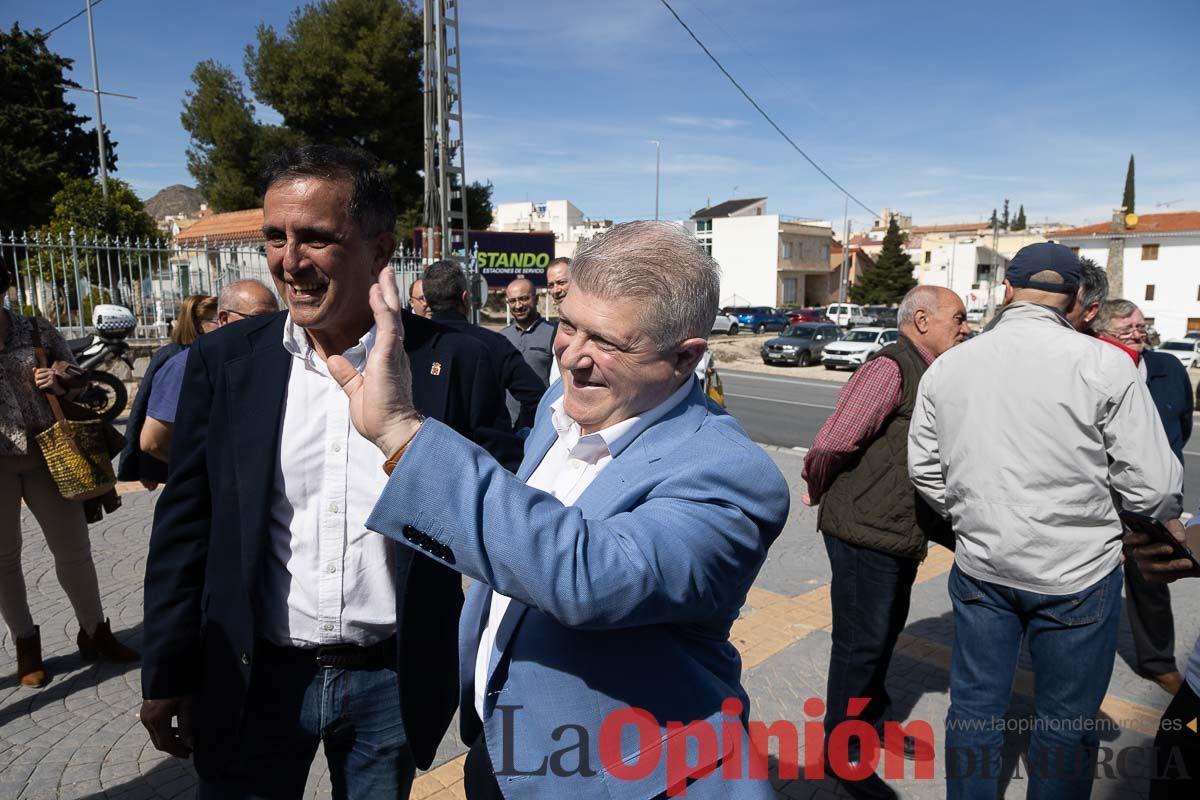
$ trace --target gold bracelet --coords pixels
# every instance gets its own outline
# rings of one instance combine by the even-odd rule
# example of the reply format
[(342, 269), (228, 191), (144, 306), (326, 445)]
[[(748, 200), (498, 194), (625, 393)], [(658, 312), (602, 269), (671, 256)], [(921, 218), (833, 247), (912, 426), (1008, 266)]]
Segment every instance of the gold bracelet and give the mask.
[(418, 415), (418, 425), (412, 436), (403, 444), (399, 447), (395, 453), (384, 462), (383, 470), (387, 476), (391, 475), (398, 462), (419, 432), (425, 419), (422, 415)]

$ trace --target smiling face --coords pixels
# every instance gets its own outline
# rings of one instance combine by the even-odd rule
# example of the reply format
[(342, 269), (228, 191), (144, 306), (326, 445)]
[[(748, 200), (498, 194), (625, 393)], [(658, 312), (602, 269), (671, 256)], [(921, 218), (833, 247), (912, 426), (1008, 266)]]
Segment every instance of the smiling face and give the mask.
[(546, 269), (547, 290), (560, 307), (568, 294), (569, 284), (569, 267), (561, 262), (550, 266)]
[(307, 175), (279, 180), (268, 189), (264, 198), (264, 236), (267, 241), (268, 266), (294, 322), (318, 339), (324, 338), (334, 342), (355, 341), (371, 328), (372, 318), (368, 303), (369, 288), (391, 254), (394, 237), (390, 232), (367, 237), (348, 213), (351, 188), (349, 180), (323, 179)]
[(518, 279), (511, 282), (506, 289), (506, 302), (511, 313), (517, 324), (523, 327), (527, 327), (537, 319), (536, 298), (536, 290), (530, 281), (523, 279)]
[(659, 352), (651, 338), (640, 328), (646, 317), (646, 302), (633, 298), (602, 298), (575, 288), (565, 298), (560, 309), (560, 321), (553, 347), (564, 379), (564, 409), (569, 417), (579, 423), (585, 434), (596, 432), (654, 408), (689, 379), (706, 346), (704, 339), (688, 339), (666, 352)]

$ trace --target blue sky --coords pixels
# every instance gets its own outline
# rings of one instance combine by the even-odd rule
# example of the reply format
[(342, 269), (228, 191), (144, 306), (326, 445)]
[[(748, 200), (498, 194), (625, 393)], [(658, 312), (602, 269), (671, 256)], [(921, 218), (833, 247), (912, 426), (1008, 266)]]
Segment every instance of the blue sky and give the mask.
[[(806, 151), (872, 209), (899, 208), (925, 223), (984, 218), (1008, 196), (1014, 212), (1023, 203), (1030, 218), (1080, 223), (1104, 220), (1120, 199), (1128, 154), (1136, 153), (1138, 210), (1200, 209), (1200, 47), (1200, 3), (1195, 0), (1061, 0), (999, 3), (766, 0), (669, 0), (712, 51)], [(654, 215), (654, 138), (662, 141), (661, 214), (674, 219), (730, 197), (768, 196), (771, 212), (841, 220), (842, 196), (798, 156), (737, 93), (657, 0), (562, 1), (462, 0), (466, 165), (469, 178), (493, 181), (496, 201), (568, 198), (590, 216), (623, 220)], [(192, 183), (184, 162), (188, 141), (178, 117), (194, 64), (213, 57), (240, 72), (244, 48), (260, 21), (282, 28), (296, 2), (106, 0), (94, 10), (103, 89), (137, 95), (138, 101), (105, 98), (105, 119), (118, 142), (119, 172), (144, 198), (171, 183)], [(49, 28), (81, 9), (80, 0), (5, 0), (0, 23)], [(76, 81), (90, 86), (86, 22), (82, 17), (53, 35), (50, 46), (76, 61)], [(91, 97), (75, 92), (80, 113), (92, 113)], [(858, 228), (870, 222), (867, 212), (850, 204)]]

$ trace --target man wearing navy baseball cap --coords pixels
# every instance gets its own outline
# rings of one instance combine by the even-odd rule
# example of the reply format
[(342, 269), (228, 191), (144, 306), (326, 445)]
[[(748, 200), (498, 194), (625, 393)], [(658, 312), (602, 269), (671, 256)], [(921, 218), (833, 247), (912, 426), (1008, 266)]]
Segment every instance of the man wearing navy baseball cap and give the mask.
[(1009, 265), (1005, 281), (1005, 305), (989, 332), (947, 352), (931, 365), (922, 380), (909, 429), (908, 474), (927, 502), (951, 521), (956, 537), (955, 563), (948, 580), (955, 625), (946, 738), (947, 797), (997, 797), (1005, 715), (1023, 639), (1028, 642), (1035, 679), (1035, 724), (1028, 751), (1029, 797), (1086, 798), (1090, 794), (1097, 740), (1095, 720), (1112, 672), (1120, 610), (1122, 529), (1117, 506), (1178, 526), (1182, 499), (1182, 469), (1167, 440), (1153, 402), (1131, 359), (1115, 347), (1076, 332), (1065, 315), (1077, 301), (1081, 269), (1077, 257), (1063, 245), (1042, 242), (1020, 249)]

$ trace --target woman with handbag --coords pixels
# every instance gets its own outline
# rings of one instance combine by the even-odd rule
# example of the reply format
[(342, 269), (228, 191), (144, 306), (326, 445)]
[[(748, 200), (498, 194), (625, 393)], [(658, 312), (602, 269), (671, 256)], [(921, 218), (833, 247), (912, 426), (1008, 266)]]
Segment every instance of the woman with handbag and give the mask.
[[(23, 500), (39, 523), (53, 557), (57, 576), (81, 627), (76, 641), (84, 660), (99, 658), (120, 662), (136, 661), (139, 653), (121, 644), (112, 634), (108, 620), (104, 617), (83, 505), (64, 498), (50, 472), (35, 436), (57, 424), (46, 394), (65, 394), (62, 377), (50, 367), (39, 367), (34, 343), (40, 340), (52, 362), (76, 363), (64, 339), (49, 322), (0, 308), (0, 613), (16, 645), (18, 678), (23, 687), (40, 688), (50, 679), (41, 658), (40, 633), (31, 616), (21, 564), (22, 537), (21, 506)], [(0, 257), (0, 298), (7, 293), (13, 275)]]

